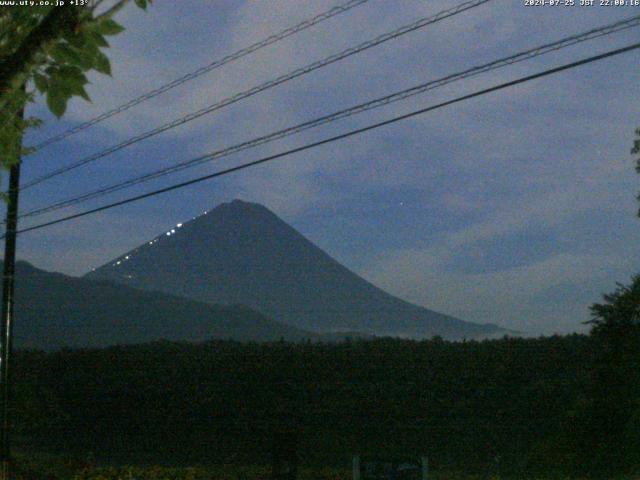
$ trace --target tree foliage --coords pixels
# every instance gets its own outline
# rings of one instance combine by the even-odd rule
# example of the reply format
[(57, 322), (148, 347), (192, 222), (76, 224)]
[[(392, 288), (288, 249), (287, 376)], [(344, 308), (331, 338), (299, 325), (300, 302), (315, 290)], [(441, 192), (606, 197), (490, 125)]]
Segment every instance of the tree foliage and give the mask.
[(617, 284), (617, 288), (613, 293), (604, 295), (604, 303), (591, 305), (592, 320), (587, 323), (593, 324), (593, 333), (597, 334), (611, 332), (621, 331), (626, 334), (640, 327), (640, 275), (635, 275), (630, 285)]
[[(120, 33), (125, 29), (112, 18), (129, 0), (118, 0), (105, 10), (102, 0), (79, 6), (69, 4), (62, 6), (17, 6), (0, 11), (0, 162), (6, 168), (16, 163), (25, 152), (20, 141), (25, 130), (40, 123), (36, 118), (22, 118), (22, 111), (27, 103), (33, 101), (38, 92), (46, 97), (46, 103), (51, 112), (59, 118), (64, 114), (69, 99), (75, 96), (91, 101), (85, 89), (88, 80), (85, 73), (93, 70), (107, 75), (111, 74), (110, 62), (103, 50), (109, 46), (106, 37)], [(146, 8), (149, 0), (135, 0), (139, 8)]]
[(594, 340), (594, 353), (589, 396), (590, 402), (586, 411), (587, 426), (583, 436), (583, 447), (585, 454), (590, 452), (589, 463), (591, 470), (609, 474), (616, 471), (627, 469), (632, 465), (639, 465), (640, 451), (628, 447), (637, 444), (640, 432), (640, 275), (635, 275), (629, 286), (619, 284), (614, 292), (604, 295), (604, 302), (591, 305), (592, 318), (590, 322), (593, 326), (591, 333)]
[(295, 440), (301, 466), (346, 466), (353, 454), (392, 456), (427, 454), (434, 469), (496, 474), (563, 472), (579, 463), (572, 442), (563, 435), (585, 420), (581, 406), (589, 390), (589, 362), (592, 340), (584, 335), (538, 339), (507, 339), (483, 342), (414, 341), (387, 339), (347, 342), (335, 345), (279, 342), (260, 344), (214, 341), (198, 345), (165, 342), (95, 350), (70, 350), (52, 353), (24, 352), (16, 362), (20, 368), (16, 426), (31, 445), (40, 444), (67, 454), (83, 455), (90, 450), (103, 459), (138, 464), (190, 465), (208, 463), (244, 465), (269, 462), (271, 448), (284, 433)]

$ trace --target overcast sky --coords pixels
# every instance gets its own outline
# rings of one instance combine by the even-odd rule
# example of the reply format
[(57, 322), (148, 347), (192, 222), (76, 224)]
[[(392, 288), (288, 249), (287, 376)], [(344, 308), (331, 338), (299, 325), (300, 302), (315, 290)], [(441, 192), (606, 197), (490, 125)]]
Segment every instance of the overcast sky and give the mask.
[[(44, 268), (78, 276), (151, 238), (175, 224), (233, 198), (261, 202), (342, 263), (371, 282), (404, 299), (469, 321), (497, 323), (508, 328), (546, 334), (584, 330), (589, 305), (639, 270), (640, 220), (635, 217), (639, 184), (630, 152), (634, 128), (640, 125), (638, 63), (637, 51), (451, 106), (377, 130), (192, 187), (19, 237), (19, 257)], [(523, 0), (497, 0), (402, 37), (255, 96), (24, 192), (20, 204), (24, 211), (251, 138), (553, 40), (640, 13), (640, 7), (526, 7)], [(89, 88), (92, 104), (74, 98), (62, 122), (56, 120), (39, 105), (29, 111), (45, 120), (45, 126), (28, 136), (27, 144), (37, 142), (223, 56), (330, 8), (339, 0), (179, 1), (156, 0), (146, 13), (130, 6), (118, 18), (128, 30), (110, 41), (113, 78), (92, 74)], [(371, 0), (364, 5), (188, 83), (24, 160), (24, 181), (294, 69), (454, 5), (461, 1)], [(271, 154), (573, 60), (639, 41), (637, 28), (461, 82), (382, 108), (66, 210), (21, 223), (28, 225)]]

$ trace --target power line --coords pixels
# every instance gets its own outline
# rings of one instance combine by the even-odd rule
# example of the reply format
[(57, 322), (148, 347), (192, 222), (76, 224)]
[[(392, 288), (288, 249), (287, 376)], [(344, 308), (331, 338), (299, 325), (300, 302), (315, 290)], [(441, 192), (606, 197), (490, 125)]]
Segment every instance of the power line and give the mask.
[(571, 36), (481, 65), (397, 92), (290, 127), (214, 152), (210, 153), (164, 168), (83, 194), (60, 201), (56, 203), (26, 212), (20, 218), (37, 216), (90, 200), (170, 174), (261, 145), (331, 122), (380, 107), (454, 82), (555, 51), (589, 40), (612, 34), (619, 31), (640, 25), (640, 14), (633, 17)]
[(357, 46), (348, 48), (338, 53), (295, 70), (247, 90), (236, 94), (223, 100), (143, 133), (61, 168), (52, 171), (27, 183), (20, 188), (24, 190), (52, 178), (102, 158), (134, 144), (179, 126), (266, 90), (294, 79), (393, 39), (479, 6), (492, 0), (471, 0), (432, 16), (423, 18), (415, 22), (362, 43)]
[(364, 127), (353, 130), (315, 142), (220, 171), (139, 195), (99, 207), (19, 230), (15, 233), (19, 234), (43, 228), (96, 213), (181, 188), (242, 170), (323, 145), (337, 141), (435, 110), (470, 99), (540, 78), (634, 50), (640, 48), (640, 42), (631, 45), (586, 58), (567, 64), (484, 89), (447, 101)]
[(139, 104), (224, 65), (234, 61), (311, 27), (333, 17), (346, 12), (370, 0), (350, 0), (344, 4), (335, 6), (327, 11), (306, 20), (294, 26), (281, 31), (251, 45), (210, 63), (192, 72), (186, 74), (168, 83), (141, 95), (127, 102), (92, 119), (78, 125), (66, 131), (45, 140), (32, 147), (34, 152), (75, 134), (105, 120), (123, 112)]

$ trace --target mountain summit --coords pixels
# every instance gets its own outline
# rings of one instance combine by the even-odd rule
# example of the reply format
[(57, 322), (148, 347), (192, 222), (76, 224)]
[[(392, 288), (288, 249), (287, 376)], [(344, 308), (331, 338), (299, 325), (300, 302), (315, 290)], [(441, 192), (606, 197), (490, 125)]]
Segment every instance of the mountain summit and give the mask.
[(421, 338), (427, 338), (437, 335), (450, 339), (487, 337), (507, 332), (494, 325), (470, 323), (405, 302), (381, 290), (344, 267), (265, 207), (258, 204), (236, 200), (219, 206), (175, 227), (116, 259), (86, 274), (91, 279), (106, 279), (144, 290), (160, 291), (213, 304), (246, 305), (274, 319), (296, 327), (317, 332), (359, 331), (369, 334)]

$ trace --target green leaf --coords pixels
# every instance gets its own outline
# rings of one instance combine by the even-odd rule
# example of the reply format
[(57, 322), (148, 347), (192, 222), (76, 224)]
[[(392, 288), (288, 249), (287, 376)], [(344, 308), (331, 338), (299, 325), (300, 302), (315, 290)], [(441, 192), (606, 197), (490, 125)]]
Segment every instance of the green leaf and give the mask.
[(145, 0), (135, 0), (135, 4), (140, 8), (144, 10), (148, 9), (147, 8), (147, 1)]
[(39, 92), (44, 94), (48, 89), (48, 81), (47, 77), (37, 72), (35, 72), (33, 77), (35, 85)]
[(61, 63), (68, 63), (78, 65), (81, 63), (81, 59), (80, 55), (77, 50), (73, 48), (68, 44), (59, 44), (54, 50), (52, 54), (53, 58), (57, 61)]
[(87, 83), (88, 81), (85, 75), (83, 74), (81, 69), (75, 66), (63, 65), (59, 69), (55, 74), (62, 82), (72, 80), (80, 82), (83, 84)]
[(68, 97), (63, 94), (59, 89), (53, 89), (48, 92), (47, 97), (47, 105), (52, 113), (59, 118), (64, 114), (66, 110), (66, 106)]
[(101, 73), (111, 76), (111, 68), (109, 60), (105, 54), (99, 51), (95, 59), (95, 67), (94, 65), (95, 70)]
[(96, 27), (95, 31), (102, 35), (115, 35), (120, 33), (126, 29), (112, 19), (108, 18), (99, 22)]
[(49, 94), (63, 96), (66, 100), (74, 95), (80, 96), (84, 98), (88, 96), (83, 86), (89, 82), (86, 77), (79, 68), (66, 65), (64, 65), (57, 70), (49, 79)]
[(78, 72), (77, 74), (65, 76), (62, 81), (64, 82), (62, 90), (67, 96), (77, 95), (90, 102), (91, 100), (84, 88), (88, 81), (84, 74)]
[(84, 86), (81, 86), (77, 87), (77, 90), (74, 90), (74, 93), (82, 98), (88, 102), (91, 102), (91, 99), (88, 94), (84, 88)]
[(101, 47), (108, 48), (109, 44), (104, 37), (104, 36), (99, 33), (95, 31), (88, 31), (87, 34), (96, 46)]
[(79, 65), (83, 70), (88, 70), (94, 67), (96, 60), (96, 56), (95, 58), (96, 53), (95, 51), (83, 50), (81, 53), (81, 57)]
[(65, 80), (63, 76), (59, 74), (49, 77), (49, 86), (48, 95), (59, 96), (67, 99), (73, 95), (73, 88), (70, 82)]
[(88, 70), (94, 67), (96, 62), (96, 58), (100, 51), (96, 43), (89, 40), (85, 42), (84, 47), (79, 51), (80, 55), (80, 61), (78, 65), (84, 70)]
[(82, 74), (78, 77), (69, 77), (65, 78), (63, 91), (71, 95), (76, 95), (80, 96), (86, 100), (90, 101), (84, 87), (88, 82), (86, 78)]
[(73, 33), (73, 34), (65, 36), (65, 38), (69, 43), (72, 46), (81, 51), (86, 47), (86, 38), (82, 35), (77, 33)]

